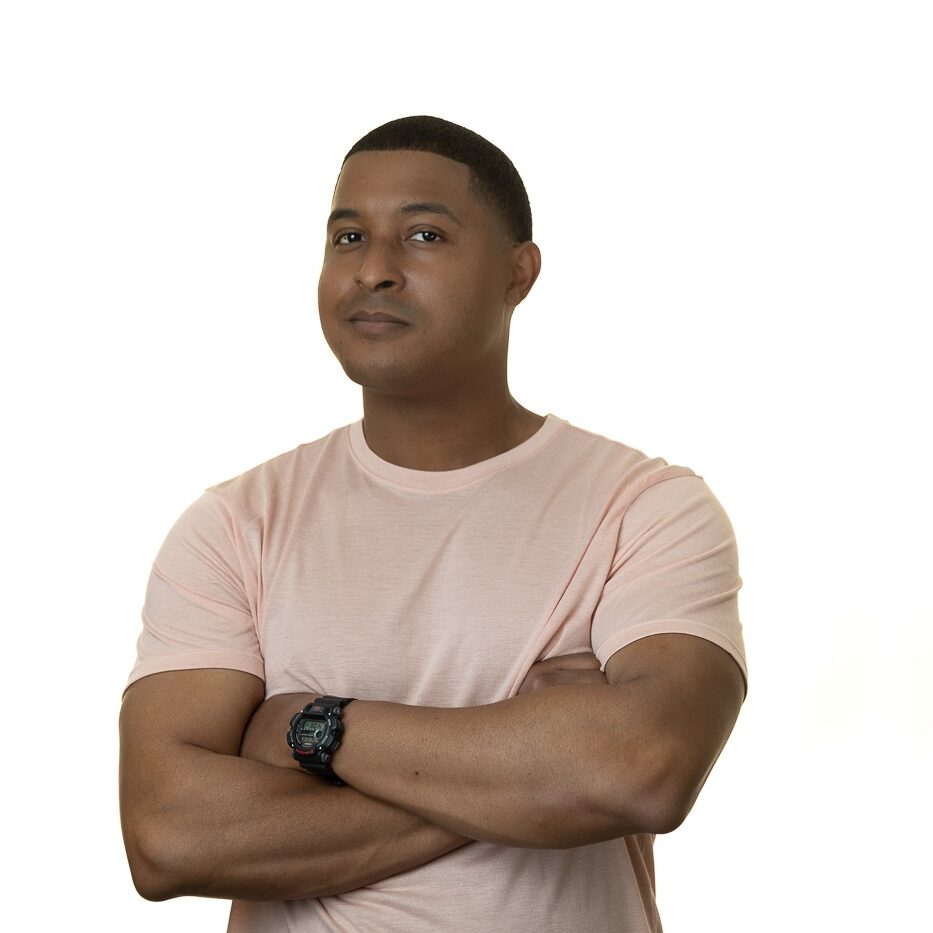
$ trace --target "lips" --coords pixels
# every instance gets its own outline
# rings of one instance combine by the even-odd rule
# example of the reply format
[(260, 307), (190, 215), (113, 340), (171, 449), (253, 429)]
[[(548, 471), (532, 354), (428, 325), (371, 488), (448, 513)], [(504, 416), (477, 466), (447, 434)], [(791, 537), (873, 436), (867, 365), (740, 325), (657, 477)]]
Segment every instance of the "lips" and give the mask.
[(388, 322), (393, 323), (406, 324), (407, 322), (400, 318), (383, 312), (369, 312), (361, 311), (353, 314), (348, 320), (353, 321)]

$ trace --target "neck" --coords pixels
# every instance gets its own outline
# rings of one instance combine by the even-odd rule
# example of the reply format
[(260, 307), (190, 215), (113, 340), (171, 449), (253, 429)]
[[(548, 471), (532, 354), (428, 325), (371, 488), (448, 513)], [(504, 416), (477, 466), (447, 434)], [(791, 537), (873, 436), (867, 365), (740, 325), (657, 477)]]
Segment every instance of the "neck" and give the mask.
[(445, 398), (442, 402), (382, 395), (363, 389), (363, 428), (367, 446), (383, 460), (406, 468), (427, 471), (446, 471), (460, 469), (502, 454), (529, 439), (543, 425), (544, 417), (524, 409), (507, 392), (505, 397), (478, 405), (475, 398), (464, 398), (461, 403)]

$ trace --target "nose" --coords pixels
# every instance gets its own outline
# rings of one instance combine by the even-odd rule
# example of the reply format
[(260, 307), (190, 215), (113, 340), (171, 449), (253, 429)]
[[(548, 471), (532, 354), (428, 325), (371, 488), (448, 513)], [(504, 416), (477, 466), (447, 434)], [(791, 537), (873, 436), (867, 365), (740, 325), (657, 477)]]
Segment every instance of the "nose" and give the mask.
[(390, 288), (400, 288), (404, 283), (404, 278), (398, 262), (398, 257), (393, 245), (383, 241), (371, 240), (360, 253), (361, 263), (354, 278), (359, 285), (371, 291)]

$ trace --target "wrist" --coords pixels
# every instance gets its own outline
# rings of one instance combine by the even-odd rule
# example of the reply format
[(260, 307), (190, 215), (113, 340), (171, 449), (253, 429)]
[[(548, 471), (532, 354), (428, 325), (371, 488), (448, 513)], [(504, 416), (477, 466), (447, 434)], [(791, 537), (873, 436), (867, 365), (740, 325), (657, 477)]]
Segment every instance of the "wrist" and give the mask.
[(332, 760), (342, 744), (345, 731), (344, 714), (348, 707), (355, 702), (355, 697), (317, 696), (292, 716), (286, 736), (286, 741), (294, 760), (307, 772), (328, 784), (339, 786), (348, 783), (333, 770)]
[(292, 769), (298, 767), (287, 745), (283, 740), (283, 734), (290, 718), (294, 712), (313, 700), (319, 694), (309, 693), (295, 693), (291, 694), (281, 694), (268, 698), (257, 707), (248, 723), (241, 742), (240, 757), (268, 765)]
[(331, 767), (337, 776), (348, 783), (352, 783), (349, 776), (353, 771), (353, 760), (355, 753), (360, 747), (360, 731), (366, 716), (366, 707), (372, 705), (372, 701), (357, 700), (344, 708), (342, 718), (344, 728), (340, 745), (331, 759)]

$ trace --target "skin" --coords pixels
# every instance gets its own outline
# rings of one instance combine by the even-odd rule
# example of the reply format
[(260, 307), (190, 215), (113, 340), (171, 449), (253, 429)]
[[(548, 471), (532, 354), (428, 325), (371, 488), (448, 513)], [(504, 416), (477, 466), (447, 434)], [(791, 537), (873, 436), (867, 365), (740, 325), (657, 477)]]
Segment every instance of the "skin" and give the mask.
[[(469, 167), (445, 157), (419, 151), (358, 152), (346, 161), (335, 188), (332, 209), (356, 211), (357, 217), (339, 219), (329, 225), (318, 291), (320, 320), (324, 337), (349, 378), (362, 386), (364, 435), (373, 452), (391, 463), (417, 470), (455, 470), (503, 453), (534, 435), (545, 418), (522, 407), (511, 395), (506, 377), (511, 313), (529, 292), (540, 272), (541, 254), (534, 242), (511, 243), (503, 219), (471, 193)], [(382, 311), (402, 317), (408, 325), (388, 335), (363, 335), (346, 319), (358, 310)], [(403, 213), (403, 204), (437, 202), (449, 208), (456, 220), (440, 213)]]
[[(564, 848), (635, 833), (669, 832), (685, 818), (732, 729), (745, 693), (741, 674), (731, 657), (709, 641), (684, 635), (654, 635), (615, 652), (604, 671), (590, 652), (540, 661), (531, 668), (516, 698), (467, 709), (438, 709), (358, 699), (345, 710), (346, 734), (332, 767), (351, 786), (332, 788), (304, 773), (291, 758), (283, 738), (288, 719), (313, 696), (293, 693), (263, 700), (264, 684), (250, 674), (224, 670), (169, 671), (142, 678), (126, 691), (121, 712), (120, 796), (124, 838), (134, 882), (142, 895), (154, 901), (182, 895), (271, 900), (337, 895), (424, 864), (476, 839), (509, 845)], [(506, 379), (511, 314), (535, 284), (542, 262), (536, 244), (511, 242), (502, 219), (471, 193), (467, 166), (431, 153), (407, 152), (358, 153), (347, 160), (338, 179), (331, 208), (355, 213), (329, 224), (319, 285), (320, 321), (325, 338), (348, 377), (362, 387), (366, 443), (388, 462), (416, 470), (453, 470), (496, 456), (529, 439), (545, 420), (513, 400)], [(360, 310), (387, 311), (407, 323), (387, 333), (366, 334), (348, 320)], [(552, 751), (571, 732), (577, 737), (575, 767), (571, 769)], [(427, 202), (444, 204), (457, 220), (433, 212), (407, 213), (404, 205)], [(314, 813), (314, 834), (295, 814)], [(483, 757), (465, 751), (468, 747), (489, 749)]]
[[(737, 665), (727, 653), (707, 640), (689, 635), (659, 634), (641, 639), (612, 655), (603, 674), (590, 653), (541, 662), (533, 681), (528, 678), (517, 696), (497, 703), (465, 708), (435, 708), (356, 699), (344, 711), (345, 736), (331, 763), (334, 772), (352, 787), (466, 837), (508, 846), (567, 848), (634, 834), (673, 832), (687, 816), (732, 729), (743, 701), (744, 683)], [(286, 766), (274, 728), (315, 697), (313, 693), (272, 697), (258, 710), (256, 728), (262, 737), (249, 753)], [(573, 734), (572, 768), (567, 768), (567, 737)]]
[[(352, 787), (332, 787), (309, 777), (293, 761), (283, 740), (283, 729), (294, 710), (306, 702), (301, 695), (281, 695), (262, 702), (264, 688), (260, 679), (236, 670), (195, 669), (154, 674), (136, 681), (125, 693), (120, 716), (120, 807), (125, 845), (134, 884), (143, 898), (158, 900), (187, 895), (254, 900), (285, 900), (342, 894), (424, 864), (474, 840), (466, 836)], [(557, 686), (607, 684), (594, 656), (584, 653), (539, 662), (531, 667), (519, 692), (529, 694)], [(310, 832), (300, 814), (313, 814), (315, 832)]]

